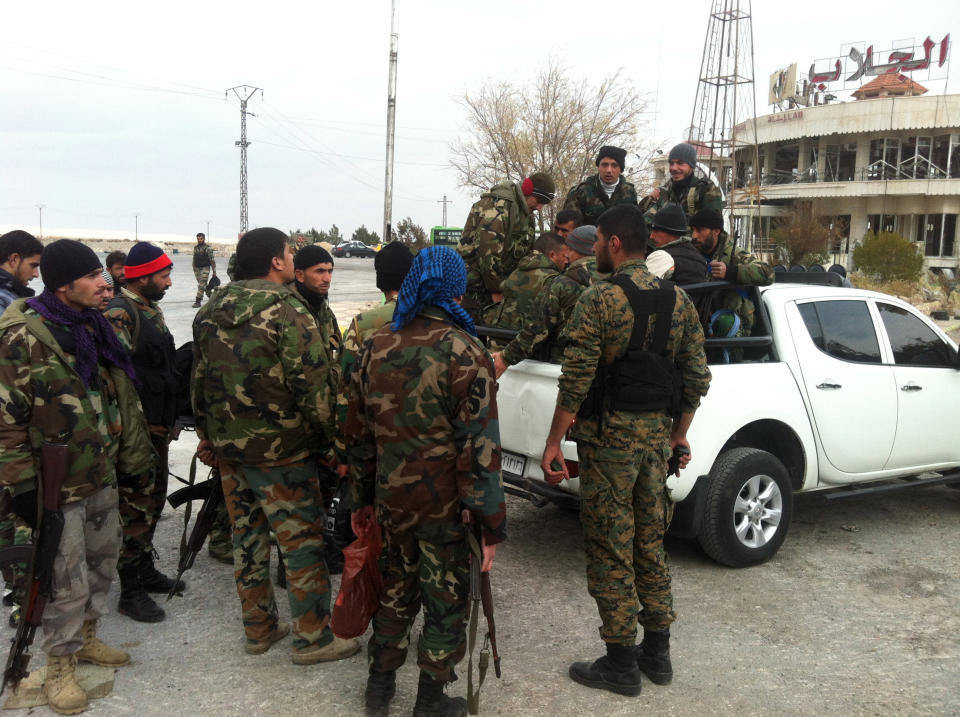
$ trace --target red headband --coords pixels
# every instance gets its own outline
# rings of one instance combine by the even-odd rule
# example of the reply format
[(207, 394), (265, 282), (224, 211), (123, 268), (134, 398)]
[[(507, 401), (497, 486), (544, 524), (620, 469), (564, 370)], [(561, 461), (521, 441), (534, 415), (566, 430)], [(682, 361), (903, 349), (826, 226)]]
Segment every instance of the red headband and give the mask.
[(172, 260), (164, 253), (151, 261), (146, 263), (132, 266), (124, 266), (124, 272), (125, 278), (129, 280), (149, 275), (162, 270), (169, 266), (172, 266)]

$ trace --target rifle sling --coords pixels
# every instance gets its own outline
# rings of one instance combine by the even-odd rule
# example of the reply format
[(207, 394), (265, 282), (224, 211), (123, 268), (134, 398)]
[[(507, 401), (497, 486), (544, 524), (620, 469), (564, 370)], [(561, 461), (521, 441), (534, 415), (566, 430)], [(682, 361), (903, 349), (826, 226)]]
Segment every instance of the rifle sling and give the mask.
[[(481, 654), (478, 661), (478, 680), (475, 688), (473, 677), (473, 656), (477, 636), (479, 620), (479, 599), (472, 599), (471, 603), (468, 636), (468, 710), (470, 715), (479, 715), (480, 691), (484, 682), (487, 670), (488, 660)], [(482, 550), (471, 526), (467, 526), (467, 539), (473, 559), (482, 565)]]

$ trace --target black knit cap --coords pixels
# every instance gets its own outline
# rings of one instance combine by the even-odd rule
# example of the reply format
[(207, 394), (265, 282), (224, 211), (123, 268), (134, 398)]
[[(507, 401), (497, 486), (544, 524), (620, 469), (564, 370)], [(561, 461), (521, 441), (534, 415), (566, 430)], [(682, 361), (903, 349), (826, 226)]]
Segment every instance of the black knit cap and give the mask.
[(596, 160), (597, 167), (603, 158), (607, 157), (611, 158), (618, 163), (621, 171), (625, 170), (625, 164), (626, 150), (612, 145), (605, 145), (600, 148)]
[(406, 245), (398, 241), (392, 241), (377, 252), (374, 258), (374, 265), (376, 273), (376, 287), (384, 292), (391, 291), (399, 291), (404, 279), (410, 268), (414, 258), (412, 253)]
[(102, 264), (94, 251), (79, 241), (68, 239), (60, 239), (46, 246), (42, 253), (39, 267), (42, 281), (45, 287), (53, 291), (89, 274), (93, 271), (103, 269)]
[(676, 235), (683, 235), (687, 233), (689, 229), (688, 221), (684, 212), (680, 205), (673, 203), (668, 203), (656, 212), (651, 224), (652, 228), (661, 230)]
[(715, 210), (707, 208), (703, 208), (691, 217), (689, 223), (690, 227), (718, 229), (724, 229), (723, 216)]
[(294, 258), (294, 269), (304, 270), (321, 263), (325, 263), (334, 264), (333, 258), (329, 252), (320, 245), (313, 244), (304, 247), (297, 252)]

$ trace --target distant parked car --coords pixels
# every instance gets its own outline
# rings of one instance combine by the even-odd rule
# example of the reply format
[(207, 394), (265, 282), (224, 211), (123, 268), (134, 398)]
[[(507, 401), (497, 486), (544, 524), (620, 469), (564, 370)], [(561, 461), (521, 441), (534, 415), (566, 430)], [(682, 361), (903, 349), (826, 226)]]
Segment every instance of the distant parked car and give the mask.
[(375, 256), (376, 252), (375, 249), (366, 245), (361, 242), (349, 241), (337, 245), (332, 250), (332, 256), (339, 258), (341, 257), (346, 258), (356, 257), (367, 258)]

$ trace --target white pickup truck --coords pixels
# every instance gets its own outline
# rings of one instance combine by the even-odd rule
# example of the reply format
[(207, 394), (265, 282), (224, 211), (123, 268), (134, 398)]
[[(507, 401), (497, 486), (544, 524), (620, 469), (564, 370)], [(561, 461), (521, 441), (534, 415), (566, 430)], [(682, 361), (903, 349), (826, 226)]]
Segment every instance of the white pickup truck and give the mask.
[[(783, 543), (790, 524), (794, 492), (851, 489), (861, 492), (960, 481), (960, 363), (956, 344), (933, 323), (902, 300), (875, 292), (813, 284), (779, 283), (799, 279), (778, 274), (778, 283), (755, 290), (756, 324), (748, 339), (708, 339), (709, 356), (727, 346), (729, 363), (711, 362), (712, 382), (688, 434), (693, 458), (679, 477), (671, 476), (666, 484), (676, 507), (671, 533), (698, 540), (707, 554), (722, 564), (738, 567), (757, 564), (771, 557)], [(544, 505), (548, 499), (561, 504), (578, 505), (579, 480), (573, 477), (556, 488), (545, 484), (539, 465), (557, 394), (558, 365), (528, 359), (511, 368), (500, 378), (498, 397), (504, 476), (508, 489)], [(577, 472), (577, 444), (567, 440), (562, 448), (572, 476)]]

